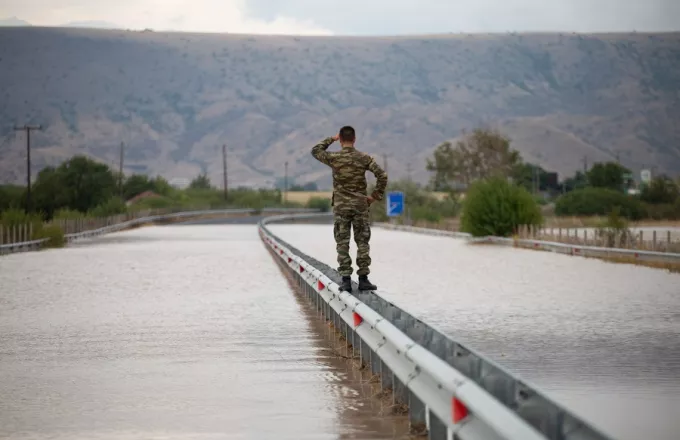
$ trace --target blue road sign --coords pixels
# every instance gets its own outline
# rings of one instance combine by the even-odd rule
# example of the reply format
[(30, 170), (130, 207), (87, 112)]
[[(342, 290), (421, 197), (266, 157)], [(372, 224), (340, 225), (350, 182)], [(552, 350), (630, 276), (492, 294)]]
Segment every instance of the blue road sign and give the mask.
[(404, 210), (404, 204), (405, 200), (404, 193), (399, 191), (389, 192), (386, 198), (386, 206), (387, 215), (391, 217), (396, 216), (403, 214)]

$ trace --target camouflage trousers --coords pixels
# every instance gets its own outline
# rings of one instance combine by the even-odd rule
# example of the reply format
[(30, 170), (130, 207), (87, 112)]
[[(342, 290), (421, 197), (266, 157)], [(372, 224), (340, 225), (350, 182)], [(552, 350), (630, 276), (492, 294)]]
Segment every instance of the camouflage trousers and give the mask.
[(356, 261), (358, 268), (357, 272), (358, 276), (370, 274), (369, 267), (371, 263), (369, 242), (371, 237), (370, 220), (370, 213), (368, 210), (363, 212), (341, 213), (335, 213), (334, 218), (334, 235), (336, 243), (337, 259), (339, 265), (338, 272), (341, 276), (349, 276), (353, 273), (352, 260), (349, 252), (350, 248), (350, 235), (351, 229), (353, 229), (355, 242), (357, 246), (357, 256)]

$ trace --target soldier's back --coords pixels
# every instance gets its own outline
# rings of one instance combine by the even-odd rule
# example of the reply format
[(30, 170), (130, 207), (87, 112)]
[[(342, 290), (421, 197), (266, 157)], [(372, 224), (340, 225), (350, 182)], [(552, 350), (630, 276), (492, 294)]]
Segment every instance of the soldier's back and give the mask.
[(332, 169), (333, 181), (333, 202), (334, 212), (338, 213), (345, 212), (362, 212), (368, 210), (367, 195), (367, 186), (366, 173), (372, 160), (371, 156), (358, 150), (353, 147), (346, 147), (339, 151), (330, 153), (330, 165)]

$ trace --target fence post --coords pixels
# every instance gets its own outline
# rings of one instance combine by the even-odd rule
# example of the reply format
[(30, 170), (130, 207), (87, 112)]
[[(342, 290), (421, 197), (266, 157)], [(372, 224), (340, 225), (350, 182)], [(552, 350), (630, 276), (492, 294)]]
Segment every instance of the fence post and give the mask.
[(671, 231), (669, 230), (667, 230), (667, 240), (666, 251), (669, 252), (671, 251)]
[(4, 228), (2, 224), (0, 224), (0, 245), (4, 244)]
[(653, 230), (653, 249), (655, 252), (657, 249), (657, 231), (655, 230)]
[(636, 246), (638, 250), (640, 250), (644, 249), (644, 235), (642, 230), (640, 230), (638, 235), (639, 235), (637, 246)]

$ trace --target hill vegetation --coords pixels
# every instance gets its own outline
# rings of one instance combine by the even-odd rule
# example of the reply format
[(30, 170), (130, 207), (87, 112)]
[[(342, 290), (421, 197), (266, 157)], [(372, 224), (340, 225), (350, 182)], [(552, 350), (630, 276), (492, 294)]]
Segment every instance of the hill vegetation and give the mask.
[(117, 167), (120, 142), (125, 142), (125, 172), (190, 179), (203, 172), (215, 183), (222, 178), (221, 146), (227, 143), (230, 181), (238, 185), (259, 186), (282, 185), (284, 161), (289, 161), (289, 184), (316, 184), (322, 190), (330, 187), (330, 171), (313, 160), (309, 152), (313, 144), (349, 122), (358, 129), (360, 149), (377, 155), (388, 154), (390, 179), (406, 177), (409, 164), (414, 180), (425, 183), (430, 177), (424, 165), (437, 146), (446, 141), (455, 142), (465, 129), (489, 125), (508, 135), (525, 160), (566, 176), (583, 167), (584, 157), (590, 164), (616, 160), (634, 171), (655, 165), (659, 171), (675, 175), (680, 171), (680, 105), (680, 33), (600, 35), (553, 34), (457, 35), (382, 38), (263, 36), (142, 32), (31, 27), (0, 29), (0, 184), (25, 182), (25, 139), (11, 129), (14, 123), (40, 123), (47, 129), (33, 134), (33, 169), (36, 174), (45, 166), (56, 166), (79, 153)]

